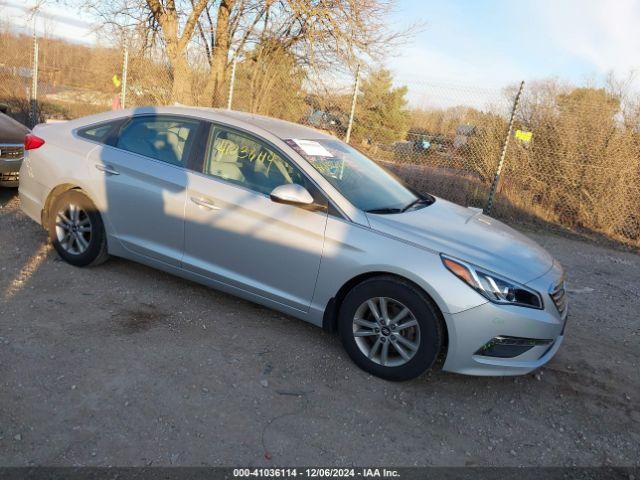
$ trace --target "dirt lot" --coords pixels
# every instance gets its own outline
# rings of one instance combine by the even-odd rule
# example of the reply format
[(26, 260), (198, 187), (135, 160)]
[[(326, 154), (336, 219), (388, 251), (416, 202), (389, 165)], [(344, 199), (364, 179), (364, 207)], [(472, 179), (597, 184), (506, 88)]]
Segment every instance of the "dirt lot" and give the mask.
[(553, 361), (537, 373), (518, 378), (475, 378), (437, 372), (408, 383), (389, 383), (360, 372), (345, 356), (337, 338), (303, 322), (128, 261), (113, 259), (98, 268), (78, 269), (61, 262), (47, 246), (44, 232), (20, 212), (18, 198), (9, 190), (0, 191), (0, 465), (396, 465), (640, 465), (640, 257), (560, 237), (531, 234), (563, 262), (569, 274), (571, 314), (567, 340)]

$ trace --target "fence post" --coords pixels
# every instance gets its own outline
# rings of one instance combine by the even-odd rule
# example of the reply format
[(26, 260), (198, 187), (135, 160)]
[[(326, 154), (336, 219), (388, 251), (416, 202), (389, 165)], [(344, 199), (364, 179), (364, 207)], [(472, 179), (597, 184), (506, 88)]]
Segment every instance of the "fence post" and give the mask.
[(484, 209), (483, 214), (490, 215), (494, 203), (495, 197), (501, 178), (501, 172), (505, 162), (508, 147), (512, 133), (515, 117), (525, 82), (521, 81), (520, 85), (513, 103), (507, 133), (503, 145), (500, 158), (498, 164), (491, 187), (486, 207)]
[(122, 109), (126, 108), (126, 91), (127, 87), (128, 65), (128, 48), (125, 43), (123, 57), (122, 77), (121, 86), (121, 107)]
[(231, 110), (234, 90), (235, 79), (236, 69), (236, 65), (237, 57), (234, 57), (234, 59), (232, 63), (232, 68), (228, 95), (227, 110)]
[[(34, 26), (33, 42), (32, 75), (32, 80), (30, 100), (30, 119), (31, 127), (34, 127), (38, 122), (39, 115), (37, 102), (38, 86), (38, 61), (39, 57), (38, 48), (38, 41), (36, 31)], [(35, 26), (35, 19), (34, 24)]]
[(353, 94), (350, 113), (348, 125), (347, 130), (345, 137), (345, 142), (349, 144), (351, 134), (354, 117), (357, 98), (359, 86), (360, 74), (360, 64), (358, 64), (357, 67), (354, 86)]

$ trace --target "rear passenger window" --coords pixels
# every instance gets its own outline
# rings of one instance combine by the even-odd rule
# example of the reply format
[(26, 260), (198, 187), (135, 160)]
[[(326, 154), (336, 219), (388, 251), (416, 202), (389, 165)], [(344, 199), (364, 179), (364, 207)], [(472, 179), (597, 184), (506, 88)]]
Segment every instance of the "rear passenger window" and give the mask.
[(98, 142), (104, 143), (114, 127), (121, 122), (119, 120), (114, 122), (110, 122), (83, 128), (83, 129), (78, 130), (78, 135), (81, 137)]
[(115, 147), (178, 166), (184, 166), (188, 157), (190, 147), (196, 135), (200, 121), (192, 119), (175, 117), (151, 116), (144, 116), (131, 119), (122, 129), (115, 143)]

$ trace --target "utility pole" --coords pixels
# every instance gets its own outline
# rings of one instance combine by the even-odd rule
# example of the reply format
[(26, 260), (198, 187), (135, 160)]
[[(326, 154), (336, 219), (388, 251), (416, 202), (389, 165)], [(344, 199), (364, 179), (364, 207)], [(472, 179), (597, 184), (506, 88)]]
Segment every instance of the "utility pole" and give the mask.
[(232, 108), (232, 104), (234, 89), (236, 71), (237, 55), (233, 60), (232, 64), (232, 68), (230, 81), (228, 95), (227, 110), (231, 110)]
[(358, 64), (357, 67), (354, 86), (353, 94), (350, 113), (348, 125), (347, 130), (345, 137), (345, 142), (349, 144), (352, 129), (356, 105), (359, 86), (360, 74), (360, 64)]
[(126, 108), (126, 91), (127, 87), (128, 65), (128, 48), (125, 42), (124, 48), (123, 59), (122, 75), (120, 101), (122, 109)]
[(37, 101), (38, 87), (38, 72), (39, 50), (36, 28), (36, 24), (37, 12), (33, 16), (33, 37), (32, 80), (30, 100), (31, 127), (35, 126), (38, 122), (39, 117)]
[(503, 168), (510, 139), (512, 134), (515, 117), (519, 104), (520, 99), (524, 86), (525, 81), (522, 81), (516, 95), (511, 112), (507, 133), (503, 145), (500, 158), (498, 164), (491, 187), (486, 207), (483, 212), (485, 215), (490, 215), (494, 203), (495, 197), (501, 178), (501, 172)]

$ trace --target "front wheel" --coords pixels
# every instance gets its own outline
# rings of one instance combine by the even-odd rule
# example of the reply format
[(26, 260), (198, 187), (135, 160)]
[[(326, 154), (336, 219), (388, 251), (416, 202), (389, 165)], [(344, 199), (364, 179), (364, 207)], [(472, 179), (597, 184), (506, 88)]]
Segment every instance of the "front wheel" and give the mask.
[(443, 335), (441, 322), (436, 310), (429, 298), (413, 284), (394, 277), (377, 277), (367, 280), (352, 289), (342, 303), (339, 314), (339, 331), (343, 345), (352, 360), (361, 368), (371, 374), (393, 381), (408, 380), (419, 376), (432, 366), (441, 348)]
[(100, 214), (89, 198), (78, 190), (69, 190), (54, 200), (49, 216), (49, 222), (48, 229), (51, 242), (61, 258), (72, 265), (80, 267), (99, 264), (105, 261), (108, 257), (105, 231)]

